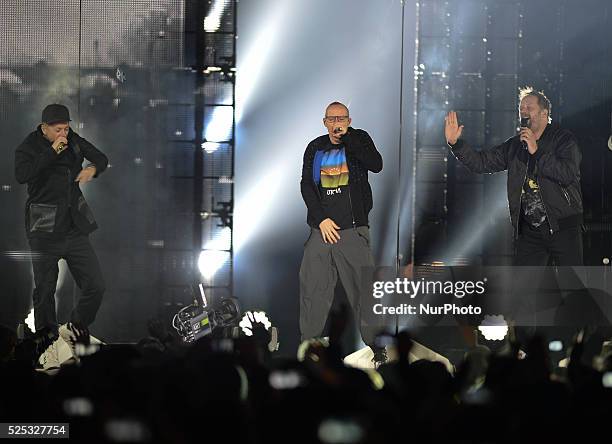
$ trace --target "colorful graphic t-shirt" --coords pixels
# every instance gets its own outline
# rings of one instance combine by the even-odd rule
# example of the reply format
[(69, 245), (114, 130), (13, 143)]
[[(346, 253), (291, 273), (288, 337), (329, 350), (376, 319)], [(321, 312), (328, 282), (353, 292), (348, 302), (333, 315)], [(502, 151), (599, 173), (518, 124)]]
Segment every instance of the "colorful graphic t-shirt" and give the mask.
[(534, 228), (538, 228), (543, 225), (546, 220), (546, 212), (540, 192), (539, 186), (533, 172), (534, 163), (530, 157), (528, 164), (527, 176), (523, 185), (521, 200), (521, 207), (524, 220)]
[(322, 204), (326, 215), (334, 221), (342, 229), (351, 228), (353, 224), (353, 220), (349, 189), (349, 172), (344, 147), (339, 145), (339, 148), (335, 148), (325, 151), (322, 157), (320, 171), (320, 190), (322, 198)]

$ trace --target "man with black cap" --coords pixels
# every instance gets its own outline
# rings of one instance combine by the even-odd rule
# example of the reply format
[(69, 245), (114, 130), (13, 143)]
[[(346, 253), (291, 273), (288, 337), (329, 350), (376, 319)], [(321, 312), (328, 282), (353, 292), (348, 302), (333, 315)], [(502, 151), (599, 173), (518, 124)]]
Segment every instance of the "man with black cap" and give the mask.
[[(87, 333), (87, 328), (94, 320), (102, 299), (105, 286), (97, 257), (87, 236), (98, 227), (81, 191), (80, 185), (87, 183), (106, 169), (108, 162), (107, 157), (93, 145), (70, 129), (70, 117), (68, 108), (59, 104), (50, 104), (42, 111), (42, 123), (17, 147), (15, 157), (15, 174), (18, 182), (28, 186), (28, 197), (25, 208), (25, 227), (31, 250), (35, 284), (33, 299), (36, 332), (45, 348), (57, 338), (58, 334), (72, 346), (76, 337)], [(63, 257), (82, 293), (72, 313), (70, 322), (58, 328), (55, 305), (55, 293), (58, 275), (58, 261)], [(89, 162), (83, 167), (84, 159)]]

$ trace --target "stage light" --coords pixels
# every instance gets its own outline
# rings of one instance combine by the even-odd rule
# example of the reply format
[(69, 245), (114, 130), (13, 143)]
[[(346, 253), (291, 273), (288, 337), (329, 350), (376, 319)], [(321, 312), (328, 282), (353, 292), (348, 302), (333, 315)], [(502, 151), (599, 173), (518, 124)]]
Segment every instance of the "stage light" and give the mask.
[(500, 341), (504, 339), (507, 335), (508, 331), (508, 325), (503, 316), (504, 315), (486, 315), (478, 328), (478, 329), (486, 340), (493, 341)]
[(251, 186), (249, 186), (248, 190), (237, 200), (236, 209), (234, 213), (234, 252), (236, 256), (241, 249), (261, 226), (270, 217), (269, 212), (273, 205), (274, 199), (262, 199), (270, 189), (274, 189), (278, 184), (286, 180), (286, 172), (291, 164), (289, 159), (285, 156), (280, 156), (278, 163), (281, 167), (272, 170)]
[(229, 0), (215, 0), (212, 5), (208, 14), (205, 18), (203, 24), (205, 32), (216, 32), (220, 29), (221, 25), (221, 18), (225, 10), (229, 3)]
[(220, 250), (225, 251), (231, 248), (231, 240), (232, 230), (228, 227), (223, 227), (214, 238), (208, 241), (204, 246), (204, 250)]
[(212, 153), (216, 152), (221, 145), (220, 143), (214, 142), (203, 142), (201, 146), (204, 151), (208, 153)]
[(276, 36), (279, 25), (283, 22), (282, 13), (278, 11), (287, 5), (283, 1), (283, 5), (278, 7), (274, 14), (266, 23), (262, 23), (261, 30), (249, 49), (244, 52), (246, 55), (242, 60), (238, 68), (240, 75), (236, 77), (236, 122), (240, 121), (244, 111), (244, 106), (248, 101), (267, 64), (267, 59), (277, 42)]
[(203, 277), (207, 280), (211, 280), (217, 271), (227, 262), (229, 255), (228, 251), (210, 250), (203, 250), (200, 254), (198, 261), (198, 268)]
[(233, 112), (233, 108), (229, 106), (216, 106), (213, 111), (210, 120), (206, 126), (204, 138), (208, 141), (219, 142), (231, 140), (232, 135), (234, 113)]
[(231, 247), (231, 229), (228, 227), (224, 227), (215, 238), (206, 243), (198, 258), (198, 268), (203, 277), (207, 280), (210, 280), (221, 267), (226, 263), (229, 258), (229, 251)]

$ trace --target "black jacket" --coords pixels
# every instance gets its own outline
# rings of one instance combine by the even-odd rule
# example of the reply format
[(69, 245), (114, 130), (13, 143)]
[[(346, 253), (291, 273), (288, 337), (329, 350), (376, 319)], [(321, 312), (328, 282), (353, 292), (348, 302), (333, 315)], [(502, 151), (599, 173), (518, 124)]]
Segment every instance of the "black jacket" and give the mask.
[[(572, 133), (550, 123), (538, 141), (538, 149), (534, 155), (535, 165), (534, 174), (537, 180), (546, 212), (549, 228), (553, 232), (566, 228), (578, 226), (582, 223), (582, 215), (583, 209), (580, 182), (580, 171), (581, 153), (575, 137)], [(507, 192), (510, 215), (515, 234), (517, 238), (521, 211), (521, 194), (527, 171), (527, 163), (530, 155), (522, 145), (518, 135), (497, 146), (483, 151), (474, 151), (462, 140), (451, 146), (452, 154), (471, 171), (477, 173), (494, 173), (508, 169)]]
[(43, 135), (40, 126), (36, 130), (29, 134), (23, 142), (17, 147), (15, 155), (15, 176), (19, 183), (28, 185), (28, 197), (25, 209), (25, 223), (27, 237), (39, 237), (56, 238), (69, 231), (73, 223), (85, 235), (98, 228), (93, 215), (83, 196), (76, 178), (82, 168), (83, 160), (86, 159), (96, 167), (96, 177), (105, 170), (108, 164), (108, 158), (89, 142), (70, 129), (68, 136), (68, 148), (58, 154), (53, 150), (52, 145)]
[[(349, 193), (355, 226), (368, 226), (368, 215), (373, 205), (371, 188), (368, 181), (368, 170), (376, 173), (380, 172), (383, 166), (382, 157), (376, 148), (373, 141), (366, 131), (349, 127), (348, 132), (341, 138), (344, 145), (349, 173)], [(328, 217), (325, 213), (321, 203), (321, 197), (318, 185), (314, 178), (313, 163), (321, 156), (324, 151), (335, 147), (327, 134), (310, 141), (304, 153), (301, 183), (301, 193), (307, 208), (307, 224), (318, 229), (321, 222)]]

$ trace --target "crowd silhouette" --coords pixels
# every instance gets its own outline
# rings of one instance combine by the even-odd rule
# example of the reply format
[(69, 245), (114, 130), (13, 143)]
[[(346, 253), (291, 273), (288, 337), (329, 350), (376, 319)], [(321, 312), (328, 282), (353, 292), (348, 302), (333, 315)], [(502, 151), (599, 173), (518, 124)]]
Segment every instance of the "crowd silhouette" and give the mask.
[(397, 360), (366, 371), (344, 366), (341, 339), (347, 323), (344, 314), (337, 312), (331, 314), (329, 344), (312, 340), (302, 360), (274, 358), (267, 348), (267, 332), (259, 325), (252, 336), (233, 339), (206, 337), (188, 346), (170, 334), (158, 320), (149, 323), (149, 335), (134, 345), (107, 345), (49, 372), (37, 369), (37, 354), (30, 338), (18, 341), (15, 332), (2, 326), (0, 346), (0, 417), (3, 422), (48, 422), (70, 423), (70, 439), (88, 443), (125, 442), (176, 443), (216, 442), (243, 443), (375, 443), (398, 442), (550, 442), (581, 441), (608, 423), (612, 409), (612, 349), (596, 332), (580, 331), (568, 351), (567, 367), (559, 367), (552, 360), (543, 336), (532, 336), (524, 345), (511, 341), (504, 352), (494, 352), (481, 345), (468, 350), (452, 375), (442, 363), (423, 360), (408, 362), (413, 338), (405, 330), (394, 336)]

